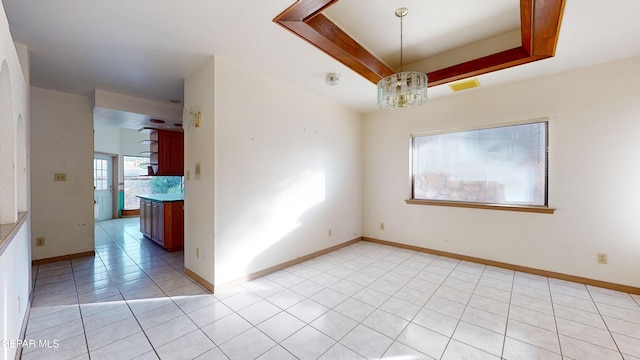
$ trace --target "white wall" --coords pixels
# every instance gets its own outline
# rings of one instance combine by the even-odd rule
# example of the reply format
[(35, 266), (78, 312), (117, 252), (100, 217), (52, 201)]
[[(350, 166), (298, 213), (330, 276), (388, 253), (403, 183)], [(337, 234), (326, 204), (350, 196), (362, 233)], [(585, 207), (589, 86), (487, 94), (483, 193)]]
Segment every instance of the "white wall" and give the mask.
[[(404, 112), (384, 112), (368, 115), (364, 124), (365, 144), (363, 231), (365, 236), (573, 275), (633, 286), (640, 287), (640, 242), (638, 238), (640, 231), (640, 188), (637, 184), (640, 176), (640, 140), (640, 101), (640, 57), (628, 60), (521, 82), (494, 88), (474, 90), (431, 101), (418, 109)], [(409, 197), (409, 134), (530, 119), (550, 116), (549, 205), (558, 209), (554, 215), (431, 206), (408, 205), (403, 201)], [(598, 252), (608, 254), (608, 265), (597, 264), (595, 257)], [(380, 223), (385, 223), (385, 229), (380, 231)]]
[(128, 156), (141, 156), (141, 152), (149, 150), (149, 144), (141, 144), (140, 141), (149, 139), (149, 134), (142, 133), (136, 130), (132, 129), (123, 128), (119, 128), (120, 146), (119, 152), (121, 156), (127, 155)]
[[(184, 255), (185, 267), (194, 272), (211, 284), (214, 284), (214, 174), (214, 59), (212, 59), (185, 79), (185, 108), (198, 107), (202, 115), (200, 128), (195, 128), (183, 122), (185, 129), (184, 137), (185, 149), (185, 191), (184, 214), (185, 218), (184, 241)], [(201, 164), (201, 175), (196, 178), (195, 171), (196, 162)], [(196, 258), (197, 248), (200, 254)]]
[[(25, 46), (17, 45), (20, 50), (19, 56), (11, 36), (3, 5), (0, 0), (0, 70), (0, 77), (8, 81), (0, 81), (0, 94), (3, 98), (0, 107), (0, 140), (3, 146), (0, 154), (3, 158), (0, 162), (0, 208), (10, 209), (8, 216), (2, 219), (2, 223), (15, 221), (18, 211), (28, 210), (29, 188), (28, 177), (29, 171), (28, 152), (28, 142), (24, 135), (29, 132), (28, 83), (29, 76), (28, 53)], [(0, 318), (2, 322), (0, 329), (0, 339), (18, 339), (26, 311), (30, 290), (31, 271), (30, 256), (30, 219), (28, 214), (26, 219), (17, 230), (11, 242), (6, 242), (0, 248)], [(0, 355), (5, 359), (14, 359), (17, 348), (1, 346)], [(8, 142), (9, 133), (14, 137), (11, 142), (13, 148), (4, 147)], [(12, 178), (10, 187), (4, 181)], [(7, 133), (4, 129), (11, 129)], [(10, 203), (6, 204), (7, 198)]]
[[(34, 260), (90, 251), (94, 250), (93, 181), (93, 133), (92, 102), (90, 98), (54, 91), (31, 87), (31, 130), (32, 238), (32, 255)], [(67, 182), (54, 182), (54, 173), (67, 173)], [(46, 237), (45, 247), (35, 247), (35, 237)]]
[[(214, 236), (208, 232), (215, 228), (215, 251), (207, 250), (206, 256), (214, 255), (215, 276), (212, 283), (219, 286), (247, 275), (358, 237), (361, 232), (362, 131), (361, 115), (221, 58), (217, 57), (185, 81), (185, 106), (199, 106), (202, 112), (202, 127), (186, 129), (186, 166), (192, 177), (186, 181), (185, 200), (187, 226), (184, 265), (192, 270), (205, 260), (198, 260), (193, 253), (196, 247), (211, 247)], [(194, 164), (202, 161), (202, 180), (194, 180)], [(216, 204), (214, 209), (208, 208), (211, 200)]]
[(107, 126), (96, 124), (94, 124), (94, 152), (101, 152), (113, 154), (120, 154), (120, 135), (119, 128), (111, 126)]
[[(361, 189), (362, 153), (361, 116), (338, 105), (304, 92), (218, 57), (215, 69), (215, 228), (215, 254), (216, 284), (221, 284), (307, 254), (359, 237), (361, 232)], [(238, 96), (247, 93), (247, 85), (255, 96)]]
[(179, 104), (165, 103), (138, 98), (116, 93), (110, 92), (104, 90), (96, 89), (93, 97), (94, 107), (106, 110), (115, 110), (118, 112), (130, 113), (134, 115), (143, 114), (150, 116), (154, 118), (170, 120), (178, 119), (182, 119), (182, 108)]
[(140, 132), (136, 130), (105, 125), (98, 124), (94, 124), (94, 151), (119, 155), (118, 162), (118, 183), (123, 183), (124, 179), (123, 162), (123, 156), (141, 156), (141, 152), (149, 150), (149, 145), (140, 144), (140, 141), (149, 139), (149, 135)]
[[(0, 316), (3, 325), (0, 329), (0, 340), (15, 340), (20, 339), (20, 333), (24, 319), (27, 314), (26, 310), (28, 305), (31, 288), (30, 282), (31, 278), (29, 221), (26, 221), (18, 231), (12, 241), (0, 256)], [(16, 351), (16, 347), (6, 346), (0, 347), (0, 355), (2, 359), (14, 359)]]
[(13, 223), (17, 221), (18, 210), (17, 203), (17, 182), (15, 169), (17, 164), (16, 151), (16, 122), (12, 99), (14, 90), (11, 81), (12, 77), (9, 68), (8, 63), (5, 59), (1, 59), (0, 66), (0, 167), (2, 170), (0, 173), (0, 223)]

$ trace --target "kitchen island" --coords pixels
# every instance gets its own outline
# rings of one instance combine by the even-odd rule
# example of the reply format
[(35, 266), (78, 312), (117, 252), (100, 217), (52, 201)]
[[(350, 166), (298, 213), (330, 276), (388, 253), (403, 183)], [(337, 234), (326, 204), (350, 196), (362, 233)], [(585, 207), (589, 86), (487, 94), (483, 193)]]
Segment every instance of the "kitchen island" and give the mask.
[(140, 201), (140, 229), (144, 236), (155, 242), (169, 251), (173, 251), (182, 250), (184, 241), (184, 194), (161, 194), (139, 195)]

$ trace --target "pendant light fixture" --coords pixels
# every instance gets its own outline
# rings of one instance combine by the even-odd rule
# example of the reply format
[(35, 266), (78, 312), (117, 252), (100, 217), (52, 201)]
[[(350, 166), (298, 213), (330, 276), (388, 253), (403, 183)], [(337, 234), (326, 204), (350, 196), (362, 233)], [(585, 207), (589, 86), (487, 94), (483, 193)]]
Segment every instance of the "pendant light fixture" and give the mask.
[(403, 7), (395, 10), (395, 15), (400, 18), (400, 72), (388, 76), (380, 80), (377, 85), (378, 94), (377, 103), (378, 108), (388, 110), (403, 109), (412, 106), (419, 106), (426, 102), (427, 98), (427, 77), (425, 73), (412, 71), (403, 71), (403, 18), (408, 14), (408, 9)]

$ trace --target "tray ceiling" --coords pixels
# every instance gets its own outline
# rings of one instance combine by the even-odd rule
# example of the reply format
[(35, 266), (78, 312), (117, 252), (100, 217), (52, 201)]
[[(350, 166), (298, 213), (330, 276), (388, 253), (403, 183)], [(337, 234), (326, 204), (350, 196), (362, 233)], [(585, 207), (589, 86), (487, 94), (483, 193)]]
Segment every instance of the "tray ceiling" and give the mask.
[[(519, 8), (521, 42), (519, 46), (504, 50), (500, 50), (488, 55), (482, 55), (464, 62), (450, 65), (427, 73), (429, 80), (429, 86), (434, 86), (551, 57), (554, 55), (564, 6), (564, 0), (521, 0)], [(368, 50), (367, 45), (360, 43), (325, 15), (333, 5), (337, 4), (339, 0), (299, 0), (275, 18), (274, 21), (299, 36), (375, 84), (381, 79), (396, 72), (381, 59)], [(480, 27), (487, 29), (493, 27), (488, 24)], [(487, 13), (485, 21), (489, 22), (491, 16)], [(413, 53), (414, 60), (419, 60), (419, 56)], [(342, 22), (348, 22), (347, 17), (342, 17)], [(509, 25), (502, 29), (508, 32)], [(369, 44), (369, 48), (376, 47)], [(370, 20), (370, 26), (374, 25)]]

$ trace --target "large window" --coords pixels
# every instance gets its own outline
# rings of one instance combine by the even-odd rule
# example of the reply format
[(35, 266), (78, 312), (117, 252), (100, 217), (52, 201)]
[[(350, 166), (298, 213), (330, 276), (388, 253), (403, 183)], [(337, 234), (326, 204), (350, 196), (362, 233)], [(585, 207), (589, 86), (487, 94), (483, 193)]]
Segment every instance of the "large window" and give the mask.
[(412, 136), (412, 198), (416, 200), (524, 206), (547, 207), (547, 171), (548, 124), (545, 120), (539, 122), (451, 132)]
[(150, 161), (148, 157), (130, 156), (123, 156), (124, 184), (124, 209), (139, 209), (139, 199), (136, 195), (145, 195), (151, 193), (150, 183), (151, 181), (151, 177), (147, 176), (147, 164)]
[(129, 156), (123, 156), (124, 180), (124, 209), (139, 209), (139, 199), (137, 195), (159, 194), (172, 193), (182, 193), (184, 189), (183, 176), (147, 176), (148, 171), (147, 166), (150, 161), (149, 157)]

